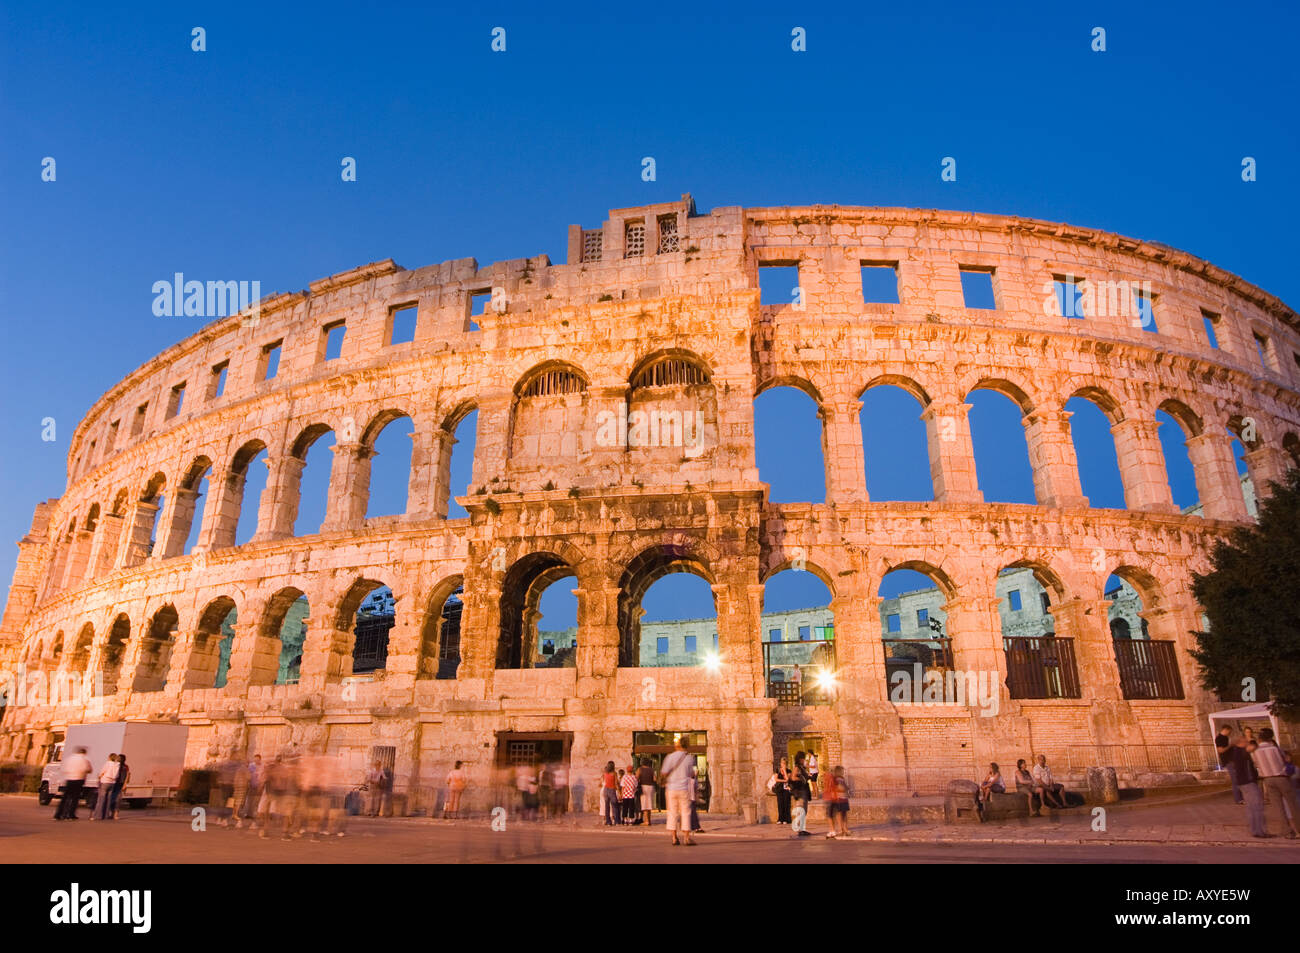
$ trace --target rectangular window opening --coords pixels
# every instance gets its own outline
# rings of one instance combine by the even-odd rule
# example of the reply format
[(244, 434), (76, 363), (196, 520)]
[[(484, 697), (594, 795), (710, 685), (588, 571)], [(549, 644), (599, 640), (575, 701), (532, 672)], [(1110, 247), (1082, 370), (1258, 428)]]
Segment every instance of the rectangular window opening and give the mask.
[(478, 317), (486, 314), (491, 303), (492, 292), (489, 288), (476, 290), (469, 292), (470, 308), (470, 317)]
[(389, 341), (389, 345), (409, 343), (414, 341), (416, 329), (417, 305), (407, 305), (394, 308), (391, 312), (391, 327)]
[(324, 361), (334, 360), (340, 357), (347, 326), (344, 321), (339, 321), (323, 327), (322, 331), (324, 347)]
[(281, 351), (282, 341), (276, 341), (263, 347), (261, 357), (262, 369), (261, 380), (273, 380), (278, 373)]
[(668, 654), (668, 643), (669, 641), (667, 637), (656, 637), (656, 654), (661, 656)]
[(887, 614), (887, 631), (891, 633), (897, 633), (901, 631), (901, 617), (898, 613)]
[(1136, 320), (1139, 326), (1144, 330), (1151, 333), (1158, 333), (1155, 315), (1155, 295), (1150, 293), (1135, 289), (1133, 295), (1135, 308), (1137, 313)]
[(774, 642), (778, 642), (782, 641), (783, 633), (782, 629), (778, 628), (773, 628), (769, 630), (769, 641)]
[(685, 650), (687, 654), (695, 654), (697, 651), (697, 636), (685, 636)]
[(142, 434), (144, 428), (148, 407), (148, 403), (138, 405), (132, 422), (131, 435), (136, 436)]
[(185, 381), (179, 384), (174, 386), (171, 391), (167, 408), (165, 419), (170, 419), (178, 415), (181, 411), (183, 406), (186, 386)]
[(870, 261), (861, 261), (860, 267), (862, 291), (865, 304), (899, 304), (898, 262)]
[(1083, 279), (1070, 275), (1053, 275), (1053, 283), (1057, 306), (1061, 315), (1067, 318), (1086, 318), (1083, 305)]
[(1271, 342), (1267, 336), (1254, 332), (1253, 336), (1261, 363), (1266, 368), (1275, 370), (1276, 369), (1272, 354)]
[(923, 608), (917, 610), (916, 617), (917, 627), (923, 629), (928, 628), (928, 623), (929, 619), (928, 614), (928, 609)]
[(211, 369), (208, 400), (213, 400), (219, 398), (224, 394), (229, 366), (228, 360), (215, 365)]
[(798, 636), (800, 641), (807, 641), (811, 640), (811, 627), (807, 624), (798, 626)]
[(1008, 595), (1011, 611), (1021, 611), (1022, 607), (1021, 592), (1017, 589), (1013, 589), (1009, 591)]
[(1217, 332), (1220, 315), (1203, 309), (1201, 311), (1205, 331), (1208, 342), (1211, 348), (1218, 349), (1219, 345), (1217, 337)]
[(112, 453), (115, 447), (120, 424), (120, 420), (112, 422), (109, 428), (105, 444), (105, 455)]
[(802, 305), (803, 295), (800, 285), (799, 267), (797, 262), (759, 263), (760, 305)]
[(993, 282), (994, 274), (993, 269), (961, 267), (959, 271), (965, 308), (972, 309), (996, 310), (997, 306)]

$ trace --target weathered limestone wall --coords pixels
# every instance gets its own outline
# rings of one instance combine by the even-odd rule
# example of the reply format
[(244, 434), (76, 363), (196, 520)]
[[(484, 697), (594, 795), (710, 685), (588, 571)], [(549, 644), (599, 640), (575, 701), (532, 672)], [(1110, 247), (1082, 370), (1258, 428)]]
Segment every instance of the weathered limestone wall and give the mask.
[[(1205, 766), (1204, 712), (1218, 703), (1198, 688), (1187, 635), (1200, 621), (1188, 584), (1214, 539), (1247, 516), (1232, 461), (1229, 428), (1242, 438), (1257, 490), (1300, 460), (1300, 318), (1280, 301), (1230, 274), (1175, 250), (1091, 230), (1015, 218), (902, 209), (724, 208), (700, 216), (684, 201), (612, 212), (600, 230), (601, 259), (582, 261), (590, 230), (570, 228), (568, 264), (524, 258), (481, 267), (469, 258), (407, 271), (386, 260), (265, 301), (260, 312), (217, 321), (132, 373), (93, 406), (71, 440), (68, 492), (36, 508), (0, 629), (0, 662), (49, 672), (102, 671), (113, 621), (124, 613), (130, 624), (116, 694), (90, 702), (11, 707), (4, 716), (0, 757), (35, 759), (53, 731), (85, 719), (172, 718), (190, 725), (193, 762), (292, 744), (364, 758), (372, 744), (396, 746), (398, 787), (420, 801), (457, 758), (485, 785), (501, 732), (572, 732), (572, 769), (585, 777), (627, 754), (634, 730), (707, 730), (716, 804), (727, 810), (760, 796), (774, 751), (802, 732), (820, 734), (860, 791), (919, 788), (1042, 751), (1065, 772), (1104, 762), (1138, 773)], [(958, 667), (1000, 675), (997, 712), (889, 700), (876, 592), (886, 571), (921, 568), (938, 581)], [(835, 706), (774, 713), (763, 682), (760, 615), (764, 580), (796, 562), (819, 574), (833, 594), (840, 690)], [(1082, 699), (1011, 700), (996, 597), (999, 568), (1030, 566), (1049, 591), (1058, 634), (1075, 639)], [(629, 615), (652, 580), (680, 568), (704, 576), (716, 592), (721, 670), (637, 668), (626, 644)], [(827, 493), (809, 504), (769, 504), (754, 458), (753, 399), (773, 385), (796, 385), (819, 404)], [(869, 501), (858, 415), (866, 388), (895, 383), (916, 396), (927, 426), (935, 502)], [(576, 669), (511, 669), (498, 666), (514, 592), (564, 569), (578, 577), (579, 635)], [(976, 481), (965, 397), (978, 385), (1004, 392), (1022, 408), (1038, 505), (985, 504)], [(1102, 589), (1114, 571), (1140, 591), (1152, 639), (1174, 641), (1185, 699), (1141, 702), (1123, 698)], [(1082, 495), (1065, 404), (1075, 394), (1094, 400), (1111, 419), (1128, 509), (1090, 509)], [(366, 520), (370, 459), (379, 429), (402, 414), (412, 419), (413, 454), (406, 514)], [(350, 679), (354, 600), (380, 582), (397, 597), (387, 668), (369, 681)], [(319, 535), (292, 536), (305, 451), (328, 430), (336, 436), (327, 517)], [(1179, 515), (1170, 498), (1153, 415), (1165, 408), (1187, 429), (1202, 508)], [(298, 592), (310, 600), (309, 631), (298, 685), (273, 685), (277, 622)], [(219, 597), (238, 609), (228, 684), (197, 688), (213, 667), (201, 619)], [(641, 411), (674, 424), (703, 420), (703, 438), (631, 445), (607, 425)], [(437, 620), (448, 594), (465, 585), (458, 677), (436, 680)], [(797, 262), (802, 304), (760, 304), (759, 267)], [(177, 612), (165, 672), (137, 679), (155, 615), (166, 606)], [(1095, 293), (1085, 319), (1050, 314), (1053, 275), (1079, 276)], [(448, 485), (456, 424), (479, 411), (471, 485)], [(863, 304), (861, 263), (896, 262), (900, 304)], [(1115, 282), (1139, 282), (1155, 297), (1156, 332), (1125, 312)], [(992, 270), (996, 310), (964, 307), (961, 269)], [(270, 475), (261, 500), (243, 499), (249, 459), (265, 447)], [(183, 553), (200, 475), (212, 467), (197, 547)], [(388, 345), (394, 310), (418, 307), (415, 341)], [(254, 541), (233, 546), (240, 508), (260, 514)], [(342, 356), (324, 361), (323, 329), (345, 321)], [(471, 317), (472, 296), (496, 289), (505, 309)], [(645, 255), (625, 258), (629, 223), (644, 225)], [(700, 379), (656, 384), (660, 358)], [(532, 393), (538, 375), (556, 370), (566, 391)], [(266, 347), (281, 346), (279, 374), (261, 380)], [(167, 419), (168, 394), (185, 381), (183, 411)], [(1207, 345), (1201, 312), (1216, 314), (1218, 350)], [(212, 397), (213, 369), (228, 366), (225, 393)], [(470, 517), (446, 519), (449, 497), (460, 498)], [(161, 493), (156, 547), (148, 547)]]

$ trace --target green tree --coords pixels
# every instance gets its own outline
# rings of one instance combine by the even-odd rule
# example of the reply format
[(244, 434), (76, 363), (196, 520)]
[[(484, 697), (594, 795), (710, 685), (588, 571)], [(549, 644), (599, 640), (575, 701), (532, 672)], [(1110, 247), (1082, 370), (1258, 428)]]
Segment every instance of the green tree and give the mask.
[(1272, 484), (1273, 494), (1261, 502), (1256, 526), (1239, 528), (1215, 545), (1212, 554), (1213, 570), (1205, 575), (1194, 575), (1192, 591), (1207, 614), (1209, 631), (1193, 633), (1198, 647), (1190, 652), (1203, 669), (1202, 683), (1227, 702), (1243, 700), (1243, 679), (1254, 679), (1256, 701), (1275, 701), (1275, 714), (1292, 720), (1300, 716), (1300, 469), (1291, 469), (1283, 484)]

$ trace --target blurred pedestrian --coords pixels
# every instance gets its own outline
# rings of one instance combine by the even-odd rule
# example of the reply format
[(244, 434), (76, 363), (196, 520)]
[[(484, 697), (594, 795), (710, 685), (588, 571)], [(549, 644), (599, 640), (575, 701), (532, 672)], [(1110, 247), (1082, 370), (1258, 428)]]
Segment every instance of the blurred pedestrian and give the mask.
[(637, 797), (639, 789), (635, 765), (629, 765), (626, 769), (620, 773), (620, 786), (619, 790), (622, 808), (622, 824), (629, 825), (640, 822), (637, 816)]
[(607, 762), (601, 777), (600, 789), (601, 807), (605, 826), (613, 826), (620, 823), (619, 816), (620, 808), (619, 804), (618, 781), (614, 761)]
[(806, 752), (801, 751), (796, 753), (790, 781), (791, 796), (793, 804), (791, 826), (795, 836), (810, 836), (806, 828), (808, 809), (811, 793), (805, 765)]
[(848, 789), (842, 766), (836, 766), (826, 780), (825, 787), (825, 798), (831, 830), (826, 836), (831, 839), (849, 836), (848, 817), (850, 803)]
[(686, 846), (694, 846), (690, 810), (690, 802), (696, 757), (687, 751), (688, 743), (686, 735), (678, 737), (677, 749), (664, 759), (660, 771), (665, 788), (667, 821), (673, 846), (680, 844), (678, 832), (681, 829)]
[(77, 747), (71, 755), (64, 758), (61, 767), (64, 786), (63, 796), (53, 816), (55, 820), (70, 819), (77, 819), (76, 809), (82, 794), (87, 776), (95, 769), (87, 756), (85, 747)]
[(650, 759), (643, 756), (640, 761), (637, 776), (640, 789), (641, 807), (641, 819), (636, 823), (643, 823), (649, 827), (652, 822), (652, 812), (655, 807), (656, 781), (655, 772)]
[(458, 817), (463, 793), (469, 784), (462, 766), (463, 762), (457, 760), (446, 778), (447, 792), (443, 817)]
[(117, 820), (120, 807), (120, 801), (123, 790), (130, 778), (131, 773), (125, 753), (119, 753), (118, 758), (119, 769), (111, 790), (111, 800), (110, 809), (112, 819)]
[(384, 801), (384, 783), (385, 775), (383, 763), (376, 758), (365, 778), (367, 790), (369, 794), (369, 804), (367, 814), (374, 817), (379, 816), (382, 810)]
[(240, 760), (235, 765), (232, 780), (232, 807), (230, 815), (226, 819), (226, 826), (239, 829), (247, 815), (249, 809), (248, 802), (250, 798), (251, 782), (251, 773), (247, 762)]
[(118, 755), (111, 752), (98, 773), (96, 798), (91, 820), (102, 820), (110, 817), (112, 801), (112, 792), (120, 767), (117, 760)]

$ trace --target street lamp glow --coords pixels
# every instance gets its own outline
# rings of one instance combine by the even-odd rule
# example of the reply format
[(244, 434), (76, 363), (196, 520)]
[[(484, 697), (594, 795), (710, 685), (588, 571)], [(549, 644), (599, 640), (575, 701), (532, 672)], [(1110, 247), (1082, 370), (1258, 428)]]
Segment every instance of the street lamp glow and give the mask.
[(814, 677), (815, 684), (819, 689), (828, 690), (835, 687), (836, 680), (836, 676), (834, 672), (823, 669), (817, 672)]
[(705, 654), (703, 662), (705, 669), (711, 673), (715, 673), (720, 670), (722, 662), (721, 656), (715, 652), (709, 652)]

